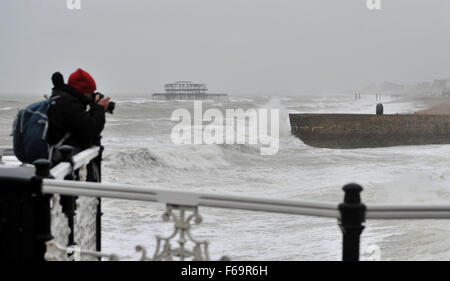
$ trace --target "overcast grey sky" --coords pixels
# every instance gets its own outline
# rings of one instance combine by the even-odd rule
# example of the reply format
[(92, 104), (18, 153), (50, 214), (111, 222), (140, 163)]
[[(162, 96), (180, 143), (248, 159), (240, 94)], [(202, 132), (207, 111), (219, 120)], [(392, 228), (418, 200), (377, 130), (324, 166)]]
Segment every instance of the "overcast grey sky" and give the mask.
[(207, 83), (211, 92), (226, 92), (230, 94), (281, 94), (292, 95), (313, 92), (339, 92), (356, 90), (371, 82), (393, 81), (403, 83), (429, 81), (435, 78), (450, 78), (450, 0), (382, 0), (382, 11), (367, 10), (366, 0), (135, 0), (81, 0), (82, 10), (68, 10), (65, 0), (3, 0), (0, 5), (0, 94), (48, 94), (51, 86), (50, 76), (55, 71), (61, 71), (66, 77), (77, 68), (81, 67), (91, 73), (97, 82), (98, 90), (110, 94), (132, 95), (161, 91), (164, 83), (182, 80)]

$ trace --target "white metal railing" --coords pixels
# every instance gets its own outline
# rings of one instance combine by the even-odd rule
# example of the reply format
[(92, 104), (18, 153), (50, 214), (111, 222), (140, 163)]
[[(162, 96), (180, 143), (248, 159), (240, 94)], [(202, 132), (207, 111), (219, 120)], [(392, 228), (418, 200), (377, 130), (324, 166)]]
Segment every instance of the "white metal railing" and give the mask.
[(200, 193), (157, 189), (141, 186), (137, 186), (122, 184), (112, 184), (85, 182), (80, 182), (48, 179), (44, 179), (42, 188), (42, 192), (51, 194), (56, 193), (67, 195), (75, 195), (123, 199), (159, 202), (172, 205), (193, 206), (200, 206), (270, 212), (292, 214), (307, 215), (323, 217), (339, 218), (338, 204), (332, 203), (313, 202), (288, 200), (281, 200), (240, 196), (220, 195), (209, 193)]
[(13, 148), (5, 146), (0, 146), (0, 164), (3, 164), (2, 159), (3, 156), (14, 156), (14, 153)]
[[(339, 204), (334, 203), (294, 200), (284, 200), (205, 193), (189, 192), (178, 190), (165, 190), (151, 187), (122, 184), (111, 184), (88, 182), (82, 182), (61, 180), (70, 169), (70, 164), (62, 162), (61, 167), (55, 167), (51, 172), (56, 179), (43, 179), (42, 193), (78, 196), (98, 197), (157, 202), (166, 204), (167, 210), (164, 216), (165, 221), (171, 219), (175, 222), (175, 231), (167, 237), (157, 236), (157, 247), (152, 258), (148, 257), (145, 248), (141, 246), (136, 246), (136, 250), (141, 251), (142, 255), (141, 260), (170, 260), (177, 256), (182, 260), (191, 257), (195, 260), (209, 260), (208, 241), (197, 241), (190, 232), (192, 223), (201, 223), (201, 217), (198, 212), (198, 206), (280, 213), (332, 218), (342, 220)], [(439, 205), (425, 204), (366, 204), (365, 219), (450, 219), (450, 204)], [(90, 149), (80, 153), (78, 157), (74, 157), (74, 168), (87, 163), (96, 156), (98, 150)], [(97, 257), (101, 256), (109, 259), (119, 259), (117, 255), (79, 249), (78, 257), (84, 256)], [(172, 250), (171, 240), (177, 236), (181, 237), (178, 241), (180, 246)], [(194, 244), (193, 249), (188, 249), (185, 244), (190, 241)], [(186, 212), (192, 212), (191, 216), (186, 216)], [(221, 258), (225, 260), (229, 258), (225, 257)], [(180, 215), (175, 214), (176, 210)], [(60, 252), (63, 248), (58, 248)]]
[[(56, 193), (68, 195), (77, 195), (101, 197), (158, 202), (173, 205), (214, 207), (222, 208), (248, 210), (303, 215), (334, 218), (340, 219), (340, 213), (338, 209), (338, 204), (311, 201), (289, 200), (280, 200), (240, 196), (220, 195), (208, 193), (196, 193), (192, 192), (155, 189), (146, 187), (121, 184), (111, 184), (83, 182), (79, 182), (45, 179), (43, 183), (42, 189), (44, 193)], [(366, 219), (450, 219), (450, 204), (424, 204), (366, 204)]]
[(13, 156), (14, 154), (13, 148), (8, 146), (0, 146), (0, 155), (5, 156)]
[(365, 216), (368, 219), (450, 219), (450, 204), (428, 204), (418, 203), (416, 204), (366, 204), (367, 210)]
[[(96, 197), (79, 197), (76, 201), (77, 211), (74, 217), (75, 222), (73, 228), (71, 229), (68, 222), (69, 217), (64, 213), (60, 201), (61, 197), (59, 193), (54, 193), (52, 198), (51, 221), (51, 231), (54, 237), (51, 241), (47, 242), (47, 249), (46, 258), (49, 260), (70, 260), (74, 256), (68, 256), (66, 252), (60, 252), (61, 247), (69, 247), (69, 241), (68, 237), (71, 231), (75, 241), (82, 248), (79, 252), (81, 253), (81, 260), (94, 260), (98, 257), (102, 256), (113, 259), (114, 255), (102, 254), (96, 253), (96, 216), (98, 201)], [(61, 162), (50, 170), (50, 174), (53, 178), (62, 180), (67, 176), (72, 174), (72, 172), (78, 170), (80, 176), (80, 180), (84, 180), (86, 173), (86, 166), (95, 158), (99, 155), (100, 148), (94, 146), (75, 155), (70, 162)], [(10, 147), (0, 146), (0, 164), (3, 164), (2, 160), (2, 156), (14, 156), (14, 150)]]
[[(332, 218), (342, 220), (341, 211), (337, 203), (259, 198), (244, 196), (225, 195), (159, 189), (148, 186), (141, 186), (122, 184), (110, 184), (63, 180), (63, 178), (74, 170), (82, 169), (99, 154), (99, 147), (92, 147), (74, 156), (72, 163), (63, 162), (51, 169), (50, 173), (55, 179), (44, 179), (42, 183), (42, 193), (53, 194), (52, 225), (55, 221), (55, 226), (52, 230), (53, 235), (67, 236), (67, 219), (63, 216), (59, 202), (59, 195), (82, 196), (78, 199), (79, 213), (92, 211), (96, 202), (80, 201), (99, 197), (158, 202), (166, 204), (167, 210), (164, 214), (164, 220), (173, 220), (175, 224), (174, 233), (167, 237), (157, 237), (157, 248), (152, 259), (147, 256), (145, 248), (138, 245), (136, 249), (142, 253), (141, 260), (172, 259), (175, 255), (182, 259), (190, 257), (197, 259), (208, 259), (208, 241), (197, 241), (190, 232), (192, 223), (201, 223), (201, 217), (198, 211), (198, 206), (291, 214)], [(365, 204), (364, 219), (450, 219), (450, 204)], [(46, 255), (51, 259), (57, 259), (67, 256), (67, 251), (71, 251), (68, 247), (66, 238), (47, 242), (49, 252), (58, 250), (60, 254)], [(111, 259), (117, 259), (117, 255), (95, 252), (91, 246), (83, 249), (83, 245), (90, 244), (81, 242), (79, 252), (83, 256), (98, 257), (102, 256)], [(169, 241), (177, 235), (181, 236), (179, 248), (172, 249)], [(82, 239), (79, 235), (84, 235), (83, 219), (78, 222), (78, 240)], [(84, 218), (92, 227), (92, 216), (80, 214), (79, 218)], [(186, 242), (191, 242), (195, 245), (192, 250), (186, 248)], [(0, 148), (0, 155), (12, 150)]]
[[(97, 206), (99, 202), (96, 197), (85, 197), (81, 196), (76, 199), (76, 213), (73, 219), (73, 225), (72, 229), (69, 227), (68, 218), (63, 211), (60, 201), (62, 193), (54, 192), (52, 197), (51, 224), (51, 229), (54, 239), (46, 243), (47, 249), (45, 256), (46, 260), (96, 260), (100, 257), (105, 257), (111, 260), (116, 259), (114, 255), (104, 254), (96, 251), (96, 224)], [(100, 149), (99, 147), (94, 146), (79, 153), (73, 156), (70, 162), (61, 162), (50, 170), (50, 175), (54, 178), (62, 181), (67, 176), (72, 174), (72, 172), (78, 170), (80, 182), (84, 181), (86, 177), (86, 167), (92, 160), (98, 156)], [(68, 237), (71, 232), (77, 246), (69, 245), (69, 241)]]
[(69, 174), (72, 170), (76, 170), (82, 167), (87, 165), (93, 159), (98, 155), (100, 147), (95, 146), (81, 152), (77, 154), (73, 157), (73, 165), (74, 163), (73, 169), (69, 162), (63, 162), (51, 169), (50, 174), (56, 179), (62, 179)]
[(96, 258), (100, 258), (104, 257), (111, 261), (120, 260), (118, 256), (114, 254), (109, 254), (100, 252), (84, 250), (77, 246), (62, 246), (55, 242), (51, 241), (46, 243), (47, 248), (47, 252), (45, 255), (45, 259), (49, 261), (56, 261), (60, 260), (54, 257), (56, 256), (52, 254), (58, 252), (62, 254), (66, 253), (65, 254), (70, 257), (66, 260), (81, 261), (83, 255), (92, 257)]

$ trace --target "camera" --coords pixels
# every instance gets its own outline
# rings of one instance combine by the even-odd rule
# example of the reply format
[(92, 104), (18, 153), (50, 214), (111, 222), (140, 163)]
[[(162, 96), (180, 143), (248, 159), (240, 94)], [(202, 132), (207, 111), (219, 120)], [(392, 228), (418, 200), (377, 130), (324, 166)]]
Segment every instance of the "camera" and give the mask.
[[(111, 101), (109, 101), (106, 111), (112, 114), (113, 114), (113, 110), (115, 109), (115, 102)], [(105, 97), (104, 96), (104, 95), (98, 92), (94, 92), (91, 97), (91, 101), (94, 102), (95, 102), (97, 94), (99, 98), (97, 99), (99, 100)]]

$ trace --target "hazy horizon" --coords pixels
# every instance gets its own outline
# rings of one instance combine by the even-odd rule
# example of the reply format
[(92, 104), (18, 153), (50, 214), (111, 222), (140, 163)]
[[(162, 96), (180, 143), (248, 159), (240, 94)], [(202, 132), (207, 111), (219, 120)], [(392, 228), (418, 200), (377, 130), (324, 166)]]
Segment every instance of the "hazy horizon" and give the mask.
[(221, 1), (199, 0), (157, 0), (147, 1), (101, 0), (93, 1), (81, 0), (81, 10), (68, 10), (65, 1), (57, 0), (40, 1), (8, 0), (2, 2), (0, 13), (1, 62), (0, 67), (0, 96), (49, 94), (51, 86), (50, 75), (56, 71), (61, 71), (66, 79), (78, 66), (92, 74), (100, 92), (121, 96), (140, 96), (162, 91), (164, 84), (184, 79), (207, 84), (210, 92), (221, 92), (233, 95), (294, 95), (318, 93), (341, 93), (359, 90), (368, 84), (386, 81), (407, 84), (450, 78), (450, 38), (445, 35), (450, 34), (450, 3), (446, 0), (382, 0), (382, 10), (368, 10), (365, 0), (334, 1), (328, 0), (289, 1), (285, 0), (235, 0)]

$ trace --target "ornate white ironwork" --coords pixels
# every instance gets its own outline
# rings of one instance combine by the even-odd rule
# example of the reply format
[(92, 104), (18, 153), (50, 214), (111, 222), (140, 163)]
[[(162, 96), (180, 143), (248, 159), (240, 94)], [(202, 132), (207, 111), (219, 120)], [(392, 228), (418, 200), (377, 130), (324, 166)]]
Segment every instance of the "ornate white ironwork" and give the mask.
[(45, 256), (45, 260), (54, 261), (81, 260), (83, 261), (96, 260), (100, 256), (96, 251), (96, 215), (98, 202), (98, 198), (86, 197), (80, 197), (76, 200), (77, 208), (74, 223), (74, 238), (78, 248), (82, 249), (83, 253), (92, 253), (90, 254), (84, 254), (79, 257), (71, 257), (67, 254), (73, 253), (69, 250), (73, 247), (68, 247), (68, 238), (71, 231), (68, 225), (68, 221), (67, 216), (63, 213), (59, 195), (55, 194), (52, 200), (53, 206), (51, 212), (51, 232), (54, 237), (51, 241), (47, 242), (47, 250)]
[[(141, 245), (136, 245), (135, 250), (141, 254), (140, 261), (148, 261), (173, 260), (176, 258), (182, 261), (189, 259), (196, 261), (209, 260), (208, 245), (208, 241), (199, 241), (194, 238), (191, 233), (192, 224), (201, 224), (202, 218), (198, 212), (198, 207), (194, 206), (189, 206), (169, 205), (163, 215), (163, 220), (168, 221), (173, 220), (174, 224), (174, 231), (170, 236), (166, 237), (156, 236), (157, 243), (154, 255), (151, 259), (147, 254), (146, 248)], [(54, 239), (46, 243), (47, 247), (47, 252), (45, 256), (46, 260), (55, 260), (94, 261), (103, 256), (109, 260), (120, 260), (117, 254), (109, 254), (95, 251), (95, 213), (98, 202), (96, 198), (80, 197), (77, 201), (77, 213), (84, 213), (87, 217), (83, 219), (78, 219), (75, 228), (75, 239), (77, 245), (68, 247), (62, 245), (67, 245), (67, 238), (70, 231), (67, 227), (67, 220), (62, 212), (60, 205), (56, 206), (54, 214), (58, 216), (54, 219), (61, 220), (66, 223), (63, 228), (57, 228), (65, 231), (54, 232), (53, 234), (66, 239)], [(173, 248), (172, 241), (177, 238), (178, 247)], [(220, 260), (230, 260), (228, 257), (224, 256)], [(188, 244), (194, 244), (189, 250)]]
[[(76, 201), (76, 214), (74, 228), (74, 235), (75, 243), (84, 250), (89, 251), (96, 251), (96, 216), (98, 203), (98, 199), (94, 197), (88, 197), (80, 196)], [(82, 166), (78, 171), (80, 181), (85, 181), (87, 176), (87, 171), (86, 166)], [(89, 255), (82, 255), (80, 260), (96, 260), (96, 257)]]
[[(84, 250), (89, 251), (96, 251), (96, 216), (98, 201), (98, 199), (94, 197), (79, 197), (76, 202), (77, 207), (76, 210), (76, 214), (74, 226), (74, 235), (75, 243)], [(92, 256), (86, 255), (82, 255), (80, 260), (94, 260), (97, 258)]]
[(52, 200), (51, 221), (51, 232), (54, 237), (51, 241), (47, 243), (47, 250), (44, 256), (46, 260), (53, 261), (63, 261), (68, 260), (67, 254), (57, 250), (53, 247), (49, 247), (50, 244), (55, 244), (62, 245), (62, 247), (67, 247), (68, 243), (68, 237), (70, 233), (70, 229), (68, 225), (68, 221), (66, 215), (63, 213), (61, 204), (60, 203), (60, 194), (54, 194)]
[[(68, 225), (68, 217), (63, 213), (59, 194), (54, 194), (51, 215), (51, 231), (54, 238), (47, 244), (47, 250), (45, 255), (45, 259), (50, 260), (84, 260), (82, 261), (97, 260), (99, 255), (96, 251), (96, 215), (98, 203), (98, 199), (94, 197), (87, 197), (81, 196), (76, 201), (76, 214), (74, 218), (74, 238), (76, 245), (68, 248), (68, 238), (71, 231)], [(86, 166), (82, 166), (79, 170), (80, 180), (84, 181), (86, 178)], [(92, 253), (74, 256), (80, 252), (70, 250), (75, 248), (80, 249), (85, 253)]]
[[(168, 221), (171, 219), (174, 221), (174, 231), (170, 236), (166, 237), (156, 236), (157, 243), (155, 252), (151, 260), (173, 260), (176, 257), (183, 261), (190, 258), (195, 261), (209, 260), (208, 245), (208, 241), (199, 241), (194, 238), (191, 233), (192, 223), (200, 224), (202, 220), (201, 216), (198, 212), (198, 207), (184, 206), (180, 206), (167, 204), (167, 209), (163, 216), (163, 220)], [(135, 250), (143, 252), (141, 260), (150, 260), (146, 255), (146, 252), (142, 246), (137, 246)], [(173, 248), (171, 242), (178, 234), (178, 247)], [(187, 242), (192, 242), (194, 245), (192, 249), (187, 249)], [(192, 215), (187, 215), (186, 212), (192, 212)], [(176, 210), (180, 214), (175, 214)]]
[(66, 256), (70, 254), (72, 259), (67, 259), (65, 260), (78, 261), (87, 260), (87, 257), (90, 257), (90, 260), (99, 260), (96, 258), (102, 257), (106, 258), (111, 261), (118, 261), (119, 259), (118, 255), (100, 252), (92, 251), (85, 250), (78, 246), (64, 247), (54, 242), (50, 241), (46, 242), (47, 252), (54, 252), (59, 253)]

